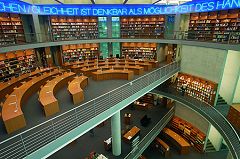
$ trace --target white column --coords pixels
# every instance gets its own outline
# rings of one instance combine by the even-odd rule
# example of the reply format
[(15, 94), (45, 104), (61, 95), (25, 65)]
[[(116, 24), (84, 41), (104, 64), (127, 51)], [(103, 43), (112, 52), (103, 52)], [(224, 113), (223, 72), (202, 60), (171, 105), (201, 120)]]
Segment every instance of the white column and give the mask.
[(114, 156), (119, 156), (121, 153), (121, 128), (120, 115), (120, 111), (119, 111), (111, 117), (111, 125), (112, 141), (112, 151)]

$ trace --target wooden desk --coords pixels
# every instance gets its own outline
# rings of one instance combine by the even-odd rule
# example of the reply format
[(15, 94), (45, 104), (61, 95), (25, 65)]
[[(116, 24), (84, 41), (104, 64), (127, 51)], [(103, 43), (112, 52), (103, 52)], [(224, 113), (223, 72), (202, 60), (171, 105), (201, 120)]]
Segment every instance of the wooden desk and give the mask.
[(131, 62), (135, 62), (136, 61), (142, 63), (150, 63), (151, 64), (153, 68), (159, 67), (160, 63), (158, 61), (154, 60), (150, 60), (142, 59), (144, 60), (140, 59), (136, 60), (131, 60), (131, 59), (127, 61)]
[(0, 85), (0, 99), (1, 99), (5, 98), (6, 94), (11, 94), (13, 91), (15, 87), (17, 87), (21, 86), (21, 82), (26, 81), (24, 80), (29, 80), (29, 77), (33, 77), (38, 75), (39, 73), (43, 73), (48, 71), (48, 72), (54, 69), (52, 66), (51, 68), (43, 69), (37, 69), (34, 71), (33, 72), (24, 74), (19, 77), (15, 78), (10, 78), (12, 79), (6, 82), (1, 82)]
[[(82, 73), (86, 76), (91, 77), (92, 76), (92, 72), (94, 72), (101, 69), (99, 68), (101, 67), (97, 67), (96, 66), (92, 67), (88, 67), (90, 68), (86, 67), (83, 68), (79, 71)], [(108, 69), (108, 68), (107, 67), (107, 69)], [(105, 70), (105, 69), (104, 68), (104, 70)]]
[(60, 72), (57, 70), (52, 71), (54, 72), (49, 73), (45, 73), (42, 75), (38, 77), (33, 78), (29, 81), (20, 86), (19, 88), (14, 90), (9, 96), (4, 103), (2, 110), (2, 116), (6, 129), (8, 133), (11, 133), (26, 126), (26, 123), (23, 112), (22, 112), (21, 108), (23, 105), (33, 93), (38, 91), (41, 85), (45, 83), (48, 80), (52, 78), (52, 76), (57, 74)]
[(90, 63), (92, 64), (82, 63), (84, 64), (79, 65), (81, 64), (77, 65), (75, 65), (71, 66), (71, 71), (76, 73), (79, 74), (77, 73), (82, 73), (81, 70), (82, 68), (86, 67), (87, 68), (91, 68), (97, 65), (97, 63)]
[(86, 61), (82, 60), (80, 61), (71, 62), (67, 62), (63, 64), (62, 63), (63, 68), (68, 69), (72, 67), (73, 65), (77, 65), (90, 64), (94, 63), (98, 60), (84, 60)]
[(86, 87), (88, 84), (88, 77), (84, 76), (78, 76), (80, 77), (75, 77), (74, 80), (71, 81), (68, 86), (68, 90), (72, 96), (73, 102), (75, 105), (78, 104), (84, 100), (84, 94), (82, 89)]
[(162, 140), (158, 137), (157, 136), (154, 140), (154, 144), (156, 145), (154, 145), (159, 151), (160, 149), (160, 152), (165, 156), (163, 157), (168, 157), (170, 154), (170, 147)]
[[(116, 64), (110, 66), (109, 64), (107, 67), (107, 65), (96, 67), (97, 66), (87, 68), (87, 67), (82, 68), (80, 71), (81, 72), (85, 75), (89, 77), (93, 76), (92, 75), (92, 72), (94, 72), (101, 69), (104, 70), (108, 70), (114, 68), (114, 70), (122, 70), (127, 69), (133, 71), (135, 75), (143, 75), (144, 73), (144, 68), (139, 66), (134, 66), (116, 65), (118, 64), (114, 65)], [(75, 71), (76, 73), (79, 71)]]
[(138, 127), (134, 126), (133, 128), (126, 133), (123, 137), (124, 141), (128, 142), (129, 143), (137, 136), (140, 134), (140, 129)]
[(117, 79), (121, 79), (132, 80), (134, 75), (134, 72), (133, 71), (125, 70), (107, 70), (103, 71), (99, 71), (95, 72), (92, 73), (93, 76), (93, 80), (104, 80)]
[(67, 62), (63, 64), (62, 65), (63, 68), (68, 69), (72, 67), (74, 65), (80, 65), (84, 64), (84, 61), (78, 61), (74, 62), (69, 62), (71, 63)]
[[(109, 69), (112, 66), (117, 69), (118, 68), (122, 69), (127, 68), (134, 71), (134, 74), (141, 75), (145, 72), (144, 71), (148, 71), (150, 70), (157, 65), (156, 63), (160, 64), (159, 63), (155, 61), (132, 61), (128, 60), (124, 61), (120, 60), (115, 59), (117, 60), (104, 61), (106, 62), (100, 61), (102, 60), (98, 61), (97, 60), (89, 62), (82, 62), (82, 61), (69, 64), (68, 63), (68, 68), (71, 68), (72, 71), (76, 73), (86, 73), (87, 69), (89, 69), (89, 71), (94, 68), (96, 69), (98, 65), (98, 67)], [(85, 72), (82, 70), (85, 66), (86, 68)], [(84, 74), (91, 76), (91, 73), (87, 74)], [(66, 63), (65, 65), (67, 65)], [(142, 69), (143, 67), (143, 70)]]
[(189, 149), (191, 146), (185, 139), (170, 129), (168, 128), (164, 128), (162, 132), (163, 132), (164, 136), (168, 140), (178, 149), (180, 154), (187, 154), (189, 151)]
[(144, 68), (144, 71), (150, 71), (152, 68), (152, 64), (151, 64), (147, 62), (142, 63), (142, 62), (137, 61), (135, 62), (127, 62), (128, 65), (132, 66), (139, 65), (139, 66)]
[(75, 74), (76, 73), (70, 72), (65, 72), (65, 73), (59, 76), (54, 78), (54, 79), (50, 81), (45, 85), (44, 86), (41, 90), (39, 94), (39, 100), (42, 105), (46, 116), (49, 116), (54, 114), (60, 111), (59, 110), (58, 100), (55, 98), (54, 93), (62, 87), (67, 84), (67, 82), (72, 80), (74, 78)]
[(122, 65), (124, 66), (118, 65), (117, 64), (112, 67), (115, 69), (125, 69), (123, 68), (133, 71), (135, 75), (143, 75), (144, 73), (144, 68), (140, 66), (128, 66)]

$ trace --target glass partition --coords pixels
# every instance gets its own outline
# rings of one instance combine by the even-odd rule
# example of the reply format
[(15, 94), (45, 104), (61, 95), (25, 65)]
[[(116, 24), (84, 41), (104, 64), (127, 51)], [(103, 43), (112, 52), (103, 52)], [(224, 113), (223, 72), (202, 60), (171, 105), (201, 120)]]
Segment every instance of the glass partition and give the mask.
[(108, 57), (109, 53), (108, 47), (108, 43), (100, 43), (100, 59), (103, 58), (103, 59)]
[(107, 17), (98, 17), (98, 24), (99, 38), (107, 38)]
[[(120, 47), (120, 43), (118, 42), (113, 42), (112, 45), (112, 51), (113, 57), (118, 57), (116, 56), (120, 57), (121, 52)], [(118, 55), (117, 56), (117, 54), (118, 54)]]
[(112, 38), (119, 38), (120, 36), (120, 18), (118, 17), (112, 17)]

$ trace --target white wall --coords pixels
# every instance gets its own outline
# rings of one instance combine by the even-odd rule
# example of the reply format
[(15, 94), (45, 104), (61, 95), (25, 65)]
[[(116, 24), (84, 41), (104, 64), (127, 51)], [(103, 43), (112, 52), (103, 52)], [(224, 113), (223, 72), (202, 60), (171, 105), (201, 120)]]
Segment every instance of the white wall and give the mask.
[[(219, 92), (221, 96), (225, 99), (227, 103), (231, 105), (233, 101), (235, 92), (235, 88), (238, 82), (239, 73), (240, 67), (240, 52), (229, 50), (228, 52), (225, 66), (224, 71), (222, 82), (220, 88), (220, 92)], [(239, 93), (239, 90), (238, 91)]]
[(187, 121), (196, 127), (200, 130), (207, 135), (208, 129), (210, 125), (208, 121), (199, 114), (194, 111), (186, 106), (180, 103), (176, 102), (175, 115)]
[(181, 58), (182, 56), (181, 67), (181, 71), (190, 74), (200, 77), (219, 83), (221, 80), (223, 70), (226, 56), (228, 51), (224, 50), (202, 47), (192, 46), (182, 45), (182, 53)]
[(239, 75), (238, 82), (236, 88), (235, 95), (234, 96), (233, 103), (240, 103), (240, 73), (239, 71)]
[(216, 150), (218, 151), (221, 147), (223, 141), (223, 137), (221, 135), (214, 126), (212, 126), (211, 124), (209, 133), (208, 138), (211, 142)]

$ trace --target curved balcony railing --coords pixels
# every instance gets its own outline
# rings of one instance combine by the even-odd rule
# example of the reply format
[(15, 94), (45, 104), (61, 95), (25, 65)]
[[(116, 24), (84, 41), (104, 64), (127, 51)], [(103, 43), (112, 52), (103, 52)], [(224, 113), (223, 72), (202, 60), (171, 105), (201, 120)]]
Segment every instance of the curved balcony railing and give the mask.
[[(47, 42), (67, 41), (82, 40), (106, 39), (110, 39), (108, 38), (115, 39), (155, 39), (176, 40), (189, 40), (193, 41), (212, 42), (227, 44), (239, 44), (240, 42), (240, 32), (234, 31), (226, 31), (223, 33), (218, 32), (214, 32), (206, 30), (207, 31), (179, 31), (169, 32), (165, 31), (164, 33), (157, 33), (153, 35), (150, 35), (143, 32), (142, 34), (138, 34), (133, 31), (130, 32), (126, 34), (121, 33), (117, 32), (112, 32), (112, 36), (108, 36), (106, 32), (98, 32), (98, 35), (87, 34), (87, 36), (64, 36), (58, 35), (60, 36), (54, 36), (50, 33), (46, 34), (30, 33), (26, 33), (24, 34), (25, 38), (25, 40), (18, 40), (20, 39), (18, 38), (23, 36), (23, 34), (14, 34), (14, 32), (11, 36), (12, 40), (11, 41), (13, 42), (8, 42), (0, 41), (0, 47), (3, 47), (15, 45), (28, 44)], [(8, 39), (4, 40), (8, 41), (9, 37)], [(4, 36), (3, 38), (0, 39), (4, 39)]]
[[(4, 141), (0, 142), (0, 159), (6, 159), (10, 158), (13, 159), (22, 158), (30, 155), (30, 159), (33, 152), (37, 151), (43, 155), (45, 155), (38, 151), (43, 147), (46, 148), (46, 146), (52, 143), (60, 138), (64, 138), (66, 134), (69, 134), (80, 127), (85, 130), (91, 129), (93, 125), (88, 126), (90, 127), (83, 126), (91, 120), (92, 121), (97, 119), (96, 123), (91, 123), (96, 125), (110, 117), (110, 115), (105, 112), (115, 111), (123, 109), (126, 105), (122, 104), (127, 101), (130, 102), (134, 101), (138, 97), (142, 96), (144, 92), (146, 93), (160, 84), (169, 78), (180, 70), (180, 61), (163, 66), (151, 72), (125, 84), (120, 87), (113, 90), (94, 99), (76, 107), (53, 118), (36, 126), (14, 136)], [(59, 147), (62, 147), (62, 144), (60, 143)], [(72, 134), (70, 138), (73, 138)], [(65, 141), (64, 144), (68, 144)], [(103, 114), (108, 114), (104, 116)]]
[(218, 111), (213, 107), (205, 103), (195, 99), (189, 96), (181, 96), (179, 92), (178, 92), (173, 88), (169, 87), (171, 88), (166, 88), (158, 90), (156, 89), (150, 92), (159, 94), (168, 98), (170, 98), (179, 102), (189, 107), (199, 113), (209, 121), (219, 132), (223, 137), (226, 142), (231, 153), (234, 159), (240, 159), (240, 139), (236, 131), (235, 130), (225, 117)]

